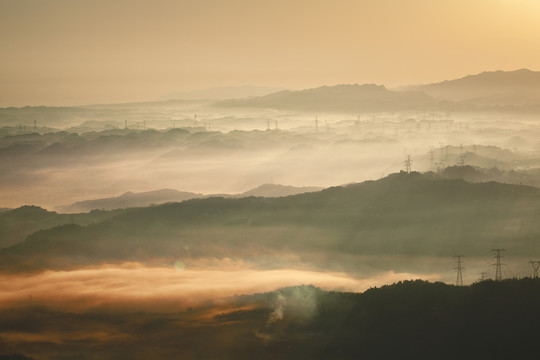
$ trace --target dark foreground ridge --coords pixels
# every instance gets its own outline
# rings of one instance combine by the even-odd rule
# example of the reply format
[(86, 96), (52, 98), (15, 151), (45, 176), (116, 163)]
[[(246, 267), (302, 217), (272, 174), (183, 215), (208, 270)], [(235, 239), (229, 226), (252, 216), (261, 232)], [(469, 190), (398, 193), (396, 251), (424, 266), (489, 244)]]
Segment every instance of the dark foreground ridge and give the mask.
[(11, 354), (9, 355), (0, 355), (0, 360), (31, 360), (33, 359), (20, 354)]
[(37, 359), (210, 359), (492, 359), (513, 359), (536, 358), (540, 292), (540, 279), (525, 278), (500, 281), (486, 281), (463, 287), (420, 281), (406, 281), (358, 293), (327, 292), (311, 286), (292, 287), (269, 293), (229, 298), (229, 311), (223, 310), (225, 304), (207, 305), (176, 313), (137, 313), (101, 312), (72, 313), (33, 307), (1, 310), (0, 349), (7, 349), (12, 353), (23, 353)]

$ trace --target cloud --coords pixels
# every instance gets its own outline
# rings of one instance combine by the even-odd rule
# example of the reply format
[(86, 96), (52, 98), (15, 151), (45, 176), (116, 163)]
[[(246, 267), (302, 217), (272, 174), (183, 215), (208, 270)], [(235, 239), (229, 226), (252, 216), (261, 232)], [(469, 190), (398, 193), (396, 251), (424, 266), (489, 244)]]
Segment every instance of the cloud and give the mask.
[[(369, 278), (356, 278), (346, 273), (289, 269), (269, 270), (260, 270), (243, 267), (239, 264), (232, 262), (225, 262), (221, 268), (214, 265), (211, 269), (197, 267), (191, 268), (186, 267), (180, 272), (172, 265), (168, 267), (152, 267), (137, 263), (128, 263), (121, 265), (107, 265), (70, 271), (49, 271), (33, 275), (9, 275), (0, 277), (0, 302), (6, 306), (13, 306), (31, 304), (77, 310), (85, 310), (95, 308), (107, 308), (125, 310), (141, 309), (150, 311), (182, 309), (199, 305), (212, 300), (218, 300), (238, 294), (248, 294), (273, 291), (283, 287), (310, 284), (325, 289), (357, 292), (372, 287), (407, 279), (421, 278), (429, 280), (437, 280), (439, 275), (385, 272)], [(301, 308), (308, 309), (302, 296), (296, 296), (291, 300)], [(275, 321), (283, 316), (278, 303), (272, 316)]]

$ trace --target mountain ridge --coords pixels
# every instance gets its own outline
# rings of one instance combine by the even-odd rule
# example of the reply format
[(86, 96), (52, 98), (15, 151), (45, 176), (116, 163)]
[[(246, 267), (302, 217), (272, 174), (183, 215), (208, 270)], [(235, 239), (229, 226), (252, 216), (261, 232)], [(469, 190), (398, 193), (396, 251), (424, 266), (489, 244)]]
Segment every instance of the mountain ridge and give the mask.
[(295, 91), (287, 90), (255, 98), (235, 100), (225, 100), (213, 104), (219, 107), (252, 107), (312, 111), (351, 111), (358, 112), (392, 110), (405, 110), (424, 107), (433, 103), (433, 99), (421, 91), (396, 91), (388, 90), (384, 85), (368, 84), (342, 84), (333, 86), (327, 86)]
[[(237, 199), (216, 197), (190, 200), (151, 207), (126, 209), (95, 224), (84, 226), (66, 225), (32, 234), (25, 241), (0, 250), (0, 268), (4, 271), (29, 271), (48, 268), (59, 269), (99, 262), (148, 261), (153, 258), (166, 259), (178, 253), (178, 248), (189, 244), (189, 250), (181, 255), (189, 262), (201, 258), (251, 258), (254, 252), (293, 253), (315, 266), (357, 266), (354, 256), (364, 255), (449, 257), (458, 252), (479, 256), (494, 246), (512, 248), (515, 256), (527, 256), (540, 250), (536, 240), (540, 233), (536, 209), (540, 208), (540, 189), (526, 186), (502, 184), (494, 182), (473, 184), (460, 180), (442, 180), (433, 175), (414, 173), (397, 173), (382, 179), (279, 198), (246, 197)], [(346, 259), (336, 264), (335, 257)], [(329, 263), (324, 257), (333, 258)], [(31, 261), (38, 255), (39, 261)], [(349, 258), (352, 263), (344, 262)]]
[(133, 192), (129, 191), (115, 197), (110, 197), (80, 201), (68, 205), (64, 205), (57, 207), (58, 211), (65, 213), (77, 213), (88, 212), (94, 210), (111, 210), (136, 207), (143, 207), (173, 202), (179, 202), (192, 199), (201, 198), (215, 197), (238, 198), (251, 196), (266, 197), (278, 197), (294, 195), (306, 192), (320, 191), (325, 188), (308, 186), (301, 187), (289, 186), (278, 184), (263, 184), (257, 187), (238, 194), (205, 194), (175, 190), (176, 189), (163, 189), (141, 192)]
[(412, 91), (410, 90), (422, 91), (435, 98), (442, 100), (460, 102), (465, 102), (483, 105), (504, 105), (517, 104), (536, 103), (540, 101), (540, 71), (533, 71), (523, 68), (512, 71), (486, 71), (476, 74), (468, 75), (460, 78), (433, 83), (418, 85), (407, 86), (400, 88), (401, 90)]

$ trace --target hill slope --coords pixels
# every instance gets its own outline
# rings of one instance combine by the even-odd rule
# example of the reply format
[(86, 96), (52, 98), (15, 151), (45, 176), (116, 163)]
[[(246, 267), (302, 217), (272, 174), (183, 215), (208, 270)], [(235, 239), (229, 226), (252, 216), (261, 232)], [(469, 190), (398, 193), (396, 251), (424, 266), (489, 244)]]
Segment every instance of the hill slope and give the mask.
[[(0, 268), (4, 271), (26, 271), (48, 268), (60, 269), (104, 262), (162, 260), (171, 261), (180, 258), (190, 261), (207, 258), (229, 258), (250, 260), (262, 266), (280, 267), (281, 263), (275, 259), (268, 263), (260, 263), (260, 259), (269, 256), (298, 256), (304, 261), (320, 267), (338, 270), (348, 266), (358, 267), (358, 256), (405, 256), (450, 257), (457, 253), (465, 253), (469, 256), (483, 256), (493, 247), (511, 248), (513, 256), (530, 256), (540, 251), (537, 239), (540, 235), (540, 225), (537, 220), (540, 210), (540, 190), (530, 187), (492, 183), (471, 184), (460, 180), (438, 180), (427, 175), (401, 173), (380, 180), (282, 198), (246, 198), (236, 199), (214, 198), (189, 200), (184, 202), (147, 208), (128, 209), (102, 222), (89, 226), (67, 225), (35, 233), (23, 242), (0, 251)], [(408, 270), (416, 265), (408, 261), (402, 266)], [(392, 264), (394, 269), (400, 268), (400, 264)], [(373, 266), (387, 266), (381, 263)]]
[(102, 221), (117, 214), (117, 212), (94, 211), (83, 214), (75, 214), (71, 216), (66, 214), (59, 214), (55, 212), (51, 212), (36, 206), (23, 206), (16, 209), (5, 211), (0, 213), (0, 248), (11, 246), (22, 241), (29, 235), (37, 231), (72, 223), (84, 226)]

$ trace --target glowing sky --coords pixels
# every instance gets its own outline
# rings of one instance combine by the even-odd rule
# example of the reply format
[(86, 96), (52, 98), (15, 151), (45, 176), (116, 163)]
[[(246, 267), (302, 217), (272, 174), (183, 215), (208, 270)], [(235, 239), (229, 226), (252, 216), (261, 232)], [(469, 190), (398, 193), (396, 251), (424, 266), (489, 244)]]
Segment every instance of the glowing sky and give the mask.
[(298, 88), (340, 83), (376, 83), (391, 86), (446, 80), (488, 70), (540, 69), (540, 2), (532, 0), (206, 0), (0, 0), (0, 106), (59, 105), (150, 100), (172, 91), (231, 85), (256, 85)]

